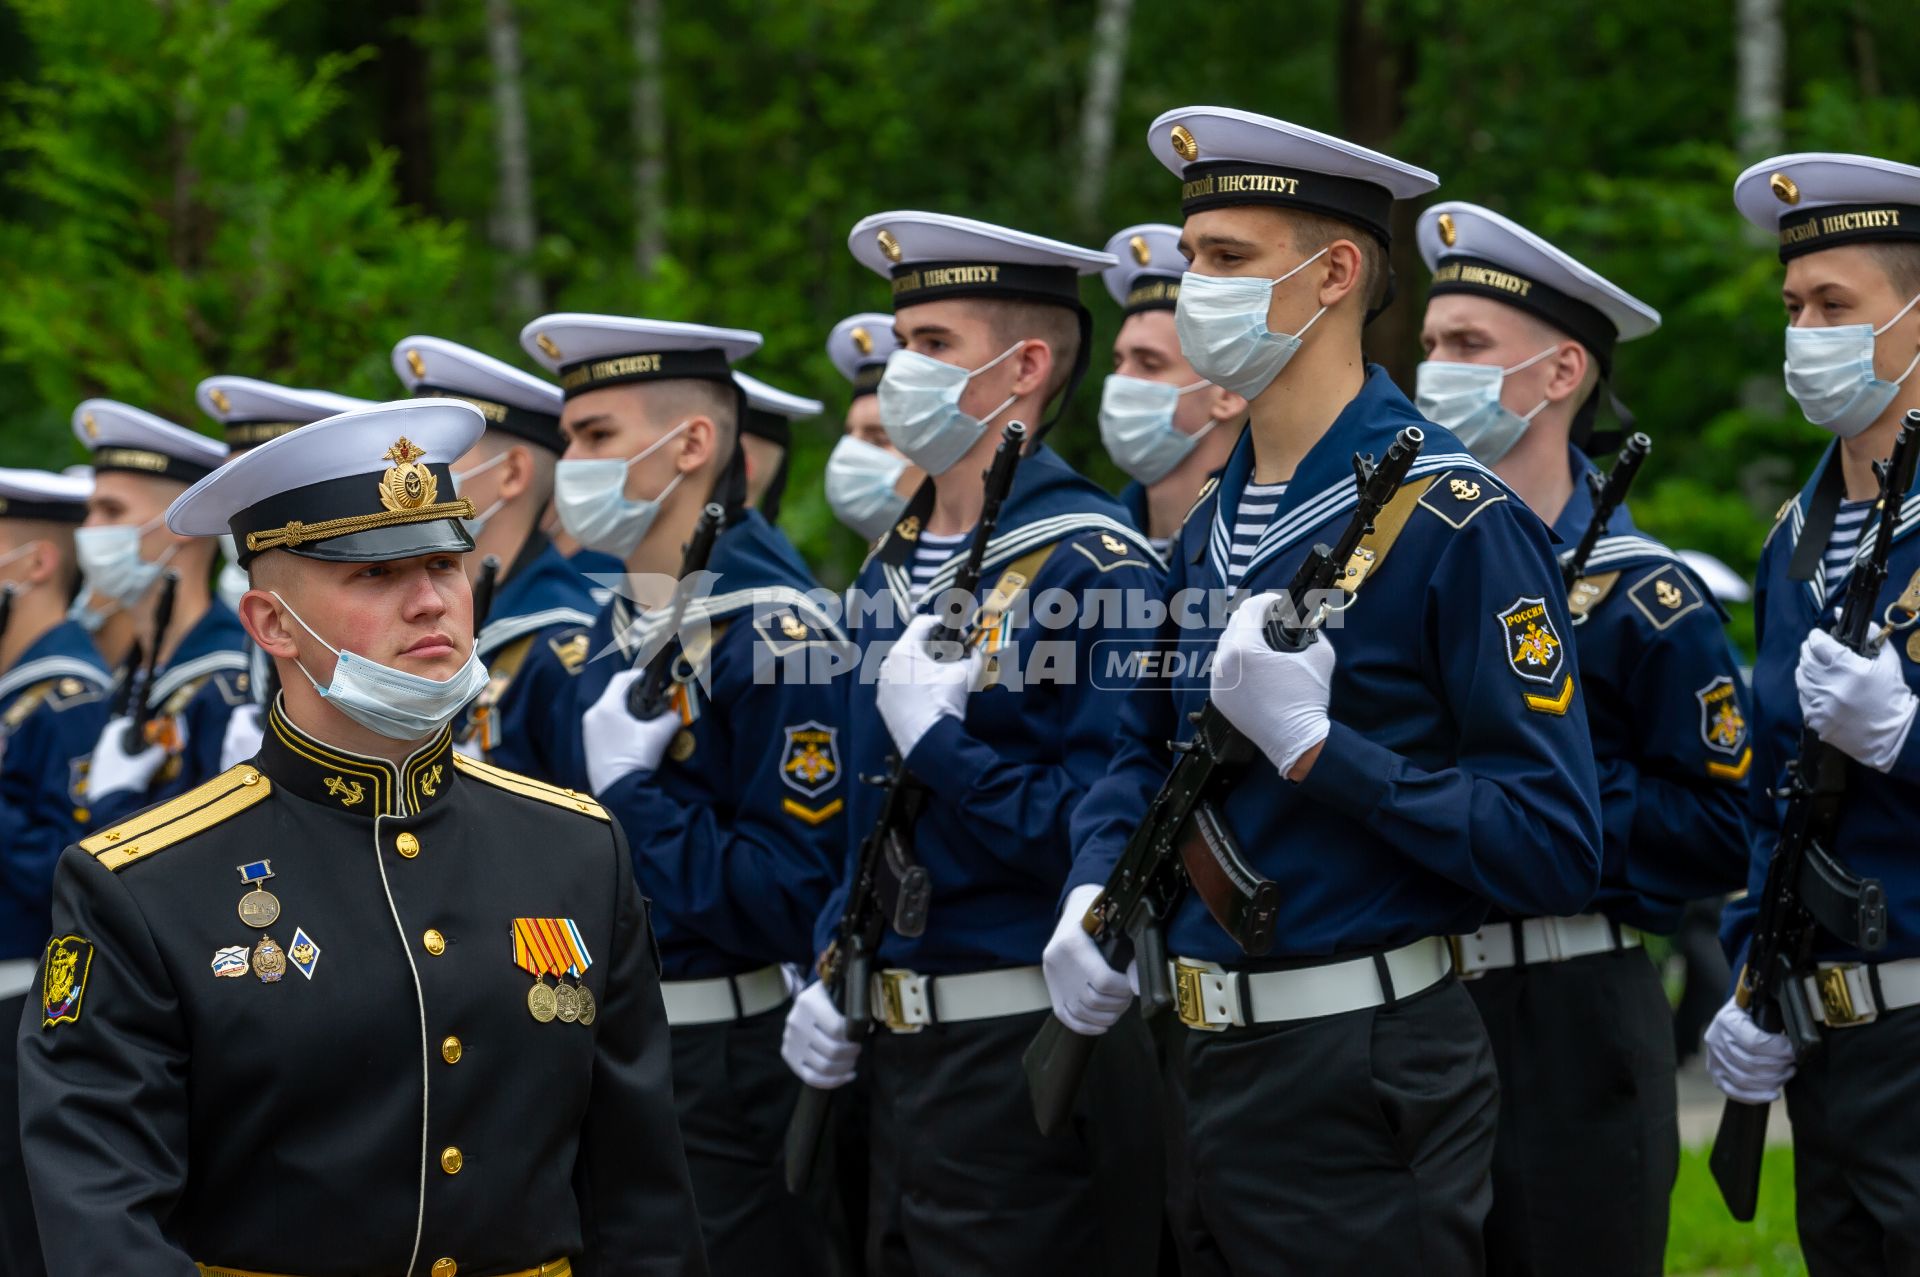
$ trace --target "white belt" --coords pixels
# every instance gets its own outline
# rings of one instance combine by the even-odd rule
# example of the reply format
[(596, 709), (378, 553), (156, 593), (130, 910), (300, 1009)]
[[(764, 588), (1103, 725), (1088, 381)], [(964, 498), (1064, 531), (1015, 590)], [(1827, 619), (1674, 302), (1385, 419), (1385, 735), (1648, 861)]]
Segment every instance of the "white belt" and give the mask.
[(687, 1026), (731, 1021), (763, 1013), (781, 1004), (789, 997), (784, 970), (778, 965), (771, 965), (736, 976), (661, 982), (660, 988), (669, 1026)]
[[(1457, 972), (1466, 979), (1488, 971), (1569, 959), (1641, 946), (1641, 934), (1629, 927), (1618, 927), (1600, 913), (1565, 917), (1546, 917), (1491, 923), (1471, 935), (1450, 937)], [(1516, 951), (1516, 930), (1520, 941)]]
[(1803, 978), (1816, 1016), (1829, 1027), (1853, 1027), (1871, 1022), (1881, 1013), (1920, 1004), (1920, 957), (1873, 964), (1849, 963), (1819, 963), (1815, 973)]
[[(1282, 971), (1236, 972), (1207, 961), (1180, 957), (1171, 964), (1179, 1020), (1192, 1029), (1221, 1032), (1229, 1027), (1308, 1019), (1382, 1006), (1430, 988), (1451, 972), (1448, 944), (1438, 938), (1430, 938), (1378, 955)], [(1386, 968), (1386, 982), (1382, 981), (1381, 966)]]
[(872, 1002), (876, 1019), (893, 1033), (916, 1033), (930, 1024), (980, 1020), (1049, 1009), (1052, 1004), (1040, 966), (1023, 967), (967, 974), (930, 976), (901, 969), (885, 969), (872, 978)]
[(35, 981), (39, 964), (36, 958), (21, 958), (0, 961), (0, 999), (13, 998), (31, 989)]

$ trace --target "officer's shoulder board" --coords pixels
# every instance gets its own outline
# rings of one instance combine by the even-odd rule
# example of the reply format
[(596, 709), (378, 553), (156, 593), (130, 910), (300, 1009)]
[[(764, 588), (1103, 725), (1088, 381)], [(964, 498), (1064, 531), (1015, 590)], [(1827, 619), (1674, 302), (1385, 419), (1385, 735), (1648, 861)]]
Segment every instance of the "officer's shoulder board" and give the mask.
[(142, 812), (81, 841), (79, 846), (107, 869), (117, 872), (133, 863), (215, 827), (264, 800), (272, 793), (272, 781), (249, 763), (242, 763), (173, 799)]
[(512, 793), (610, 823), (611, 817), (604, 808), (589, 796), (476, 760), (456, 752), (453, 761), (457, 769), (478, 782)]
[(1463, 528), (1484, 510), (1509, 498), (1507, 492), (1486, 472), (1471, 468), (1459, 468), (1440, 473), (1429, 480), (1423, 479), (1408, 482), (1426, 484), (1416, 503), (1448, 526), (1456, 530)]

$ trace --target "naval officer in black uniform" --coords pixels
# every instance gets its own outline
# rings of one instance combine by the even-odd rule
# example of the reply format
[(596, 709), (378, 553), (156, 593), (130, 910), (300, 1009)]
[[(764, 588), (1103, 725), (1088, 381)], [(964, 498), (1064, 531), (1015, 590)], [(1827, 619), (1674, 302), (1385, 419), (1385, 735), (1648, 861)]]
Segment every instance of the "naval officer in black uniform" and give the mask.
[(253, 585), (240, 602), (249, 635), (274, 661), (283, 691), (269, 711), (261, 752), (203, 785), (66, 849), (56, 874), (52, 934), (19, 1031), (23, 1144), (50, 1273), (397, 1275), (705, 1274), (706, 1268), (670, 1093), (668, 1044), (651, 929), (620, 830), (593, 800), (455, 754), (448, 723), (487, 677), (475, 653), (463, 555), (471, 546), (448, 466), (480, 436), (482, 417), (468, 404), (430, 398), (348, 413), (270, 442), (203, 479), (170, 507), (169, 526), (185, 535), (234, 534)]

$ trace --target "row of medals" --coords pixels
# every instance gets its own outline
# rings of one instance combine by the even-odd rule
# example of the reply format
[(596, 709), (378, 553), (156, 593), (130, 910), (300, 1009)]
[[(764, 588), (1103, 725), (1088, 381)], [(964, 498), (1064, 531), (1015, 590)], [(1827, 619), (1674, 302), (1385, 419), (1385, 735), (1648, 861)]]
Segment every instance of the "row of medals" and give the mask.
[[(281, 907), (278, 898), (256, 882), (253, 889), (243, 894), (238, 906), (239, 916), (246, 925), (258, 929), (266, 928), (280, 917)], [(271, 936), (263, 935), (253, 948), (250, 959), (253, 972), (264, 983), (278, 982), (283, 978), (287, 965), (287, 955)]]
[(529, 991), (527, 1002), (529, 1012), (537, 1022), (546, 1023), (556, 1021), (592, 1025), (597, 1015), (597, 1003), (583, 981), (577, 985), (570, 985), (561, 977), (557, 977), (555, 986), (546, 985), (544, 976), (537, 976), (535, 985)]

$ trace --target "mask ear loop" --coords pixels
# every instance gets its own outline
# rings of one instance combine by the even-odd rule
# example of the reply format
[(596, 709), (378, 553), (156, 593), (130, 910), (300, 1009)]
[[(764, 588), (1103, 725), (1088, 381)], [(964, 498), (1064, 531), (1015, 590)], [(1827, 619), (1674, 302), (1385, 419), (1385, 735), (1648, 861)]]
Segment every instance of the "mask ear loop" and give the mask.
[[(308, 634), (334, 654), (337, 660), (343, 655), (340, 649), (336, 648), (311, 628), (291, 605), (275, 589), (267, 592), (285, 608), (287, 612)], [(327, 695), (327, 691), (296, 656), (295, 661), (296, 666), (323, 698)]]

